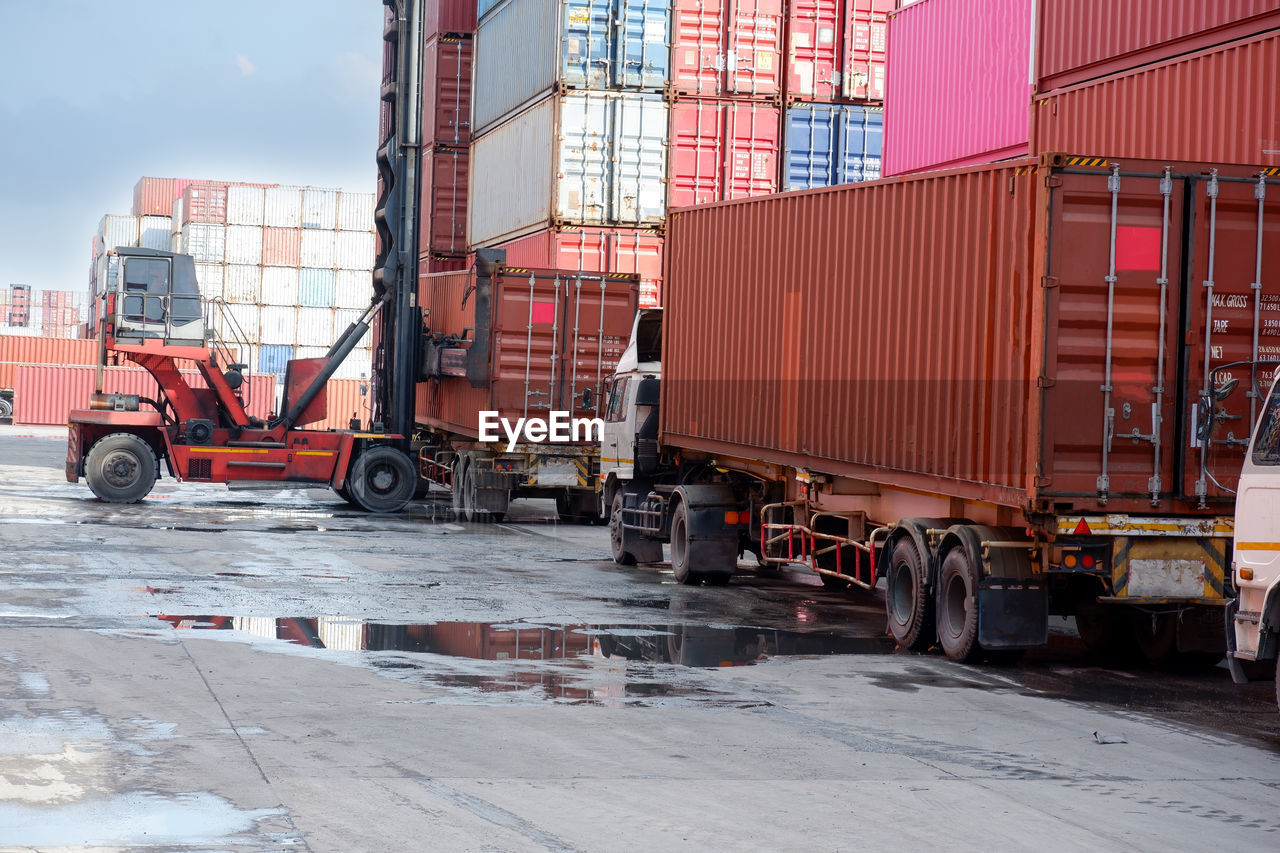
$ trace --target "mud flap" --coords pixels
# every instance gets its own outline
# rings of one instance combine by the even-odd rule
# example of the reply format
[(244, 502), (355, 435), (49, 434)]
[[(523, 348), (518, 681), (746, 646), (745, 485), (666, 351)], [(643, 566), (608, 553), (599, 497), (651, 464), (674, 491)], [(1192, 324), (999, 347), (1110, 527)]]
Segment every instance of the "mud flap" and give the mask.
[(978, 641), (983, 648), (992, 650), (1041, 647), (1047, 642), (1048, 628), (1048, 591), (1043, 579), (997, 578), (984, 578), (979, 585), (979, 624)]
[[(622, 532), (624, 550), (633, 556), (637, 563), (644, 564), (654, 564), (663, 562), (663, 551), (661, 539), (651, 538), (645, 534), (631, 527), (624, 526)], [(625, 509), (639, 509), (648, 492), (641, 494), (626, 488), (623, 492), (623, 505)]]

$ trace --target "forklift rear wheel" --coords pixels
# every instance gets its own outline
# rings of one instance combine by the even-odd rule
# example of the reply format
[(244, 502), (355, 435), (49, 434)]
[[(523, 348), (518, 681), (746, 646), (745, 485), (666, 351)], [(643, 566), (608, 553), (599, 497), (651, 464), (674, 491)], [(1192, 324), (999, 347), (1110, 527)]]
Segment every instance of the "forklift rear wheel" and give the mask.
[(378, 446), (367, 449), (356, 459), (347, 482), (347, 487), (359, 506), (370, 512), (379, 513), (394, 513), (404, 508), (412, 498), (417, 481), (417, 476), (412, 463), (404, 453), (392, 447)]
[(129, 433), (115, 433), (102, 438), (91, 447), (85, 462), (85, 478), (93, 492), (101, 501), (126, 504), (139, 502), (150, 492), (157, 478), (158, 464), (154, 451), (141, 437)]
[(13, 406), (9, 399), (0, 396), (0, 420), (12, 418), (13, 410)]

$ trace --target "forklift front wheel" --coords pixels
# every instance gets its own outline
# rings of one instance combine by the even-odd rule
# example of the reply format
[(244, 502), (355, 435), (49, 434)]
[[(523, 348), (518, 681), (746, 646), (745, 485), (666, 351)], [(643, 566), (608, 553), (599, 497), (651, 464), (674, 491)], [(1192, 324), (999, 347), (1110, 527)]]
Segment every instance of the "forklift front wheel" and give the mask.
[(154, 452), (148, 443), (137, 435), (126, 433), (117, 433), (106, 436), (94, 443), (85, 459), (85, 477), (94, 495), (104, 502), (127, 504), (141, 501), (152, 489), (157, 477), (158, 463)]
[(367, 511), (377, 513), (394, 513), (404, 508), (412, 498), (417, 484), (417, 474), (412, 463), (404, 453), (392, 447), (376, 446), (365, 450), (355, 461), (346, 482), (346, 488), (359, 506)]

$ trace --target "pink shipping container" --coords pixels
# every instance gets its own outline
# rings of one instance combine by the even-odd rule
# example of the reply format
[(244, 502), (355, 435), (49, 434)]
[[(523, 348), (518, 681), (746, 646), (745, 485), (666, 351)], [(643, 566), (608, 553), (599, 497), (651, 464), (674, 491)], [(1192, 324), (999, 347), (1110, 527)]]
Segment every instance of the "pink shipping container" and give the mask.
[[(921, 0), (892, 14), (889, 24), (889, 51), (882, 174), (886, 177), (936, 168), (969, 166), (1022, 155), (1029, 152), (1031, 86), (1027, 77), (1030, 65), (1032, 0)], [(1086, 146), (1085, 153), (1102, 153)]]
[(773, 97), (781, 92), (783, 15), (784, 0), (675, 0), (672, 11), (671, 90), (680, 94), (708, 97)]
[(439, 36), (428, 41), (423, 53), (423, 96), (422, 119), (426, 141), (441, 144), (465, 145), (470, 139), (471, 85), (473, 45), (470, 37)]
[(776, 192), (778, 187), (781, 113), (779, 107), (750, 101), (719, 101), (699, 99), (678, 101), (670, 108), (670, 131), (668, 201), (669, 207), (680, 207)]
[(639, 229), (615, 228), (562, 228), (543, 230), (500, 245), (507, 253), (507, 266), (537, 267), (594, 272), (634, 273), (640, 276), (640, 307), (658, 307), (661, 303), (663, 264), (663, 237), (656, 232)]
[(460, 255), (466, 252), (466, 235), (469, 149), (437, 146), (423, 155), (421, 220), (419, 255), (434, 253)]
[(832, 102), (850, 99), (880, 99), (884, 97), (886, 46), (884, 31), (888, 13), (894, 8), (894, 0), (793, 0), (788, 4), (786, 94), (789, 101)]
[(0, 335), (0, 387), (13, 387), (18, 367), (22, 365), (87, 365), (95, 363), (97, 355), (97, 342), (92, 340), (56, 339), (10, 335)]
[(292, 228), (263, 227), (263, 237), (262, 264), (268, 266), (301, 267), (300, 253), (301, 237), (301, 229)]
[(1102, 4), (1095, 0), (1038, 0), (1037, 72), (1038, 90), (1044, 92), (1259, 34), (1280, 26), (1280, 2), (1276, 0), (1113, 0)]
[(1280, 99), (1276, 98), (1280, 79), (1280, 30), (1052, 93), (1036, 101), (1036, 147), (1042, 151), (1080, 150), (1110, 157), (1162, 158), (1280, 167)]
[[(14, 386), (14, 423), (32, 425), (62, 425), (67, 423), (68, 413), (73, 409), (86, 407), (94, 388), (96, 369), (91, 366), (23, 365), (17, 368)], [(148, 372), (140, 368), (112, 367), (105, 369), (104, 392), (133, 394), (156, 399), (159, 393), (157, 384)], [(246, 377), (246, 396), (247, 410), (251, 415), (266, 418), (274, 408), (275, 376), (254, 375)], [(206, 387), (202, 377), (195, 371), (184, 371), (184, 375), (197, 389)]]
[(193, 223), (225, 224), (227, 203), (227, 183), (201, 183), (190, 185), (184, 189), (182, 197), (182, 224)]
[(198, 179), (141, 177), (134, 188), (132, 214), (136, 216), (149, 215), (170, 216), (173, 202), (182, 196), (187, 186), (194, 184), (208, 182)]

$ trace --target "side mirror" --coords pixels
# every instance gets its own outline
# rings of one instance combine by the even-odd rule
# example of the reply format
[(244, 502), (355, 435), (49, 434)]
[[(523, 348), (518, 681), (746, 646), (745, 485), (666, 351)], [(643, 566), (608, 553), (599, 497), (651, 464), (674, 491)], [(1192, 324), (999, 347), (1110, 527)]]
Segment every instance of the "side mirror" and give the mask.
[(581, 400), (581, 408), (595, 410), (595, 391), (591, 388), (586, 388), (582, 391)]
[(1224, 401), (1234, 390), (1237, 387), (1239, 380), (1235, 378), (1231, 378), (1226, 382), (1216, 388), (1214, 392), (1215, 399), (1219, 402)]
[(646, 376), (639, 384), (636, 394), (635, 406), (658, 406), (660, 401), (660, 394), (661, 380), (653, 376)]

